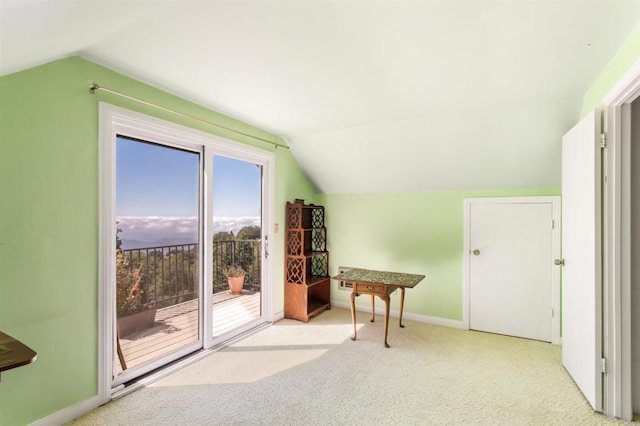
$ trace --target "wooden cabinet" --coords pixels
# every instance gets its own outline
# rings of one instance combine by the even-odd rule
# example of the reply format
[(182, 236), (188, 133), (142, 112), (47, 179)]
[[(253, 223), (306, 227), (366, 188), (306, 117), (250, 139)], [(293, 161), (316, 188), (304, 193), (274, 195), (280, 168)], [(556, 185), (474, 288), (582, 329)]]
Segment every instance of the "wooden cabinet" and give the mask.
[(307, 205), (297, 203), (287, 203), (286, 212), (286, 236), (285, 294), (284, 313), (285, 317), (307, 322), (312, 317), (330, 308), (329, 254), (326, 247), (325, 211), (323, 206)]

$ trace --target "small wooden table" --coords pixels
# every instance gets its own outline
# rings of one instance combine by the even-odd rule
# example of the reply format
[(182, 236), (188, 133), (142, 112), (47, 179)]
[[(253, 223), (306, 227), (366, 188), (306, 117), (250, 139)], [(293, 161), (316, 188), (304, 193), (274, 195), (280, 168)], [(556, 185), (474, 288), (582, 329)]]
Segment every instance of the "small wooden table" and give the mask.
[(29, 364), (35, 361), (37, 356), (36, 352), (21, 342), (2, 332), (0, 332), (0, 373), (7, 370)]
[(414, 287), (426, 277), (423, 275), (411, 274), (353, 268), (331, 278), (352, 284), (351, 303), (351, 312), (354, 334), (351, 340), (356, 340), (356, 322), (355, 297), (363, 294), (367, 294), (371, 295), (372, 308), (372, 317), (370, 321), (374, 323), (375, 317), (375, 301), (374, 296), (380, 297), (385, 303), (385, 327), (384, 344), (388, 349), (390, 346), (387, 341), (390, 304), (390, 296), (396, 289), (400, 288), (401, 292), (401, 296), (399, 320), (399, 327), (405, 327), (402, 323), (403, 309), (405, 293), (405, 289)]

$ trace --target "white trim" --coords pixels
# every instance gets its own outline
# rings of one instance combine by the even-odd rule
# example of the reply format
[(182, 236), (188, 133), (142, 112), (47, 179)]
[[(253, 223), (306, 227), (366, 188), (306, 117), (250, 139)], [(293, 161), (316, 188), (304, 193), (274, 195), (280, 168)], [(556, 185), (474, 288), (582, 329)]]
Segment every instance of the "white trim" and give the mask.
[[(631, 371), (624, 367), (624, 363), (630, 363), (630, 356), (626, 358), (618, 345), (625, 327), (621, 327), (623, 316), (629, 310), (622, 307), (629, 302), (629, 297), (622, 297), (623, 288), (619, 285), (620, 279), (620, 258), (621, 250), (620, 239), (616, 237), (620, 231), (621, 222), (620, 209), (621, 196), (620, 179), (620, 168), (611, 167), (620, 161), (621, 151), (619, 141), (622, 136), (620, 107), (610, 107), (606, 109), (608, 122), (604, 125), (608, 136), (607, 148), (603, 162), (604, 172), (607, 178), (603, 186), (603, 240), (603, 293), (604, 298), (603, 327), (604, 332), (602, 346), (604, 356), (607, 360), (607, 367), (608, 373), (603, 379), (603, 386), (605, 390), (604, 414), (621, 417), (624, 410), (623, 393), (622, 389), (626, 380), (622, 380), (622, 371)], [(615, 114), (614, 109), (619, 110)]]
[(113, 132), (112, 123), (105, 104), (99, 103), (99, 241), (99, 254), (98, 325), (98, 406), (105, 403), (110, 399), (113, 364), (113, 360), (109, 360), (108, 355), (114, 353), (114, 348), (113, 344), (115, 332), (114, 318), (115, 302), (113, 293), (109, 291), (110, 287), (104, 284), (115, 281), (115, 265), (109, 260), (115, 251), (115, 243), (114, 236), (116, 231), (114, 226), (115, 210), (114, 193), (111, 189), (115, 187), (115, 150), (112, 141), (115, 136)]
[[(550, 203), (552, 207), (552, 219), (555, 225), (552, 231), (552, 259), (560, 259), (561, 223), (561, 196), (527, 196), (525, 197), (499, 197), (465, 198), (463, 210), (463, 318), (462, 323), (467, 330), (470, 326), (469, 313), (470, 306), (469, 297), (469, 290), (470, 278), (469, 273), (470, 233), (470, 213), (472, 204), (513, 204)], [(561, 295), (560, 285), (561, 267), (555, 267), (552, 277), (551, 290), (551, 307), (554, 313), (552, 318), (551, 343), (560, 345), (561, 339)]]
[[(203, 259), (211, 259), (213, 247), (209, 242), (212, 238), (213, 234), (213, 155), (210, 147), (204, 147), (202, 160), (203, 164), (203, 175), (202, 183), (203, 187), (200, 193), (202, 209), (203, 225), (200, 229), (200, 240), (205, 242), (202, 253)], [(213, 272), (211, 262), (202, 262), (202, 267), (201, 272), (204, 278), (203, 291), (199, 307), (202, 315), (200, 315), (202, 322), (200, 326), (204, 348), (212, 347), (213, 313), (211, 309), (204, 309), (205, 306), (212, 306), (213, 298)]]
[(469, 274), (470, 267), (469, 262), (470, 262), (468, 254), (470, 251), (469, 234), (470, 236), (470, 205), (471, 203), (469, 199), (464, 199), (463, 214), (463, 271), (462, 316), (463, 317), (462, 322), (465, 329), (469, 329), (470, 325), (469, 318), (469, 283), (470, 279)]
[[(207, 162), (206, 153), (212, 153), (254, 162), (263, 166), (263, 189), (262, 212), (264, 223), (263, 235), (273, 242), (273, 221), (275, 157), (274, 153), (169, 122), (156, 118), (100, 102), (99, 107), (99, 195), (99, 279), (98, 376), (98, 389), (97, 406), (111, 400), (112, 385), (123, 381), (125, 375), (114, 381), (114, 370), (115, 302), (115, 292), (108, 283), (114, 282), (115, 266), (110, 254), (115, 251), (115, 161), (115, 152), (114, 141), (118, 134), (135, 137), (149, 141), (193, 150), (206, 157), (201, 160)], [(263, 260), (262, 274), (263, 286), (261, 294), (263, 307), (263, 318), (252, 325), (254, 327), (267, 323), (273, 319), (273, 256)], [(199, 342), (180, 351), (179, 356), (186, 355), (201, 346), (208, 350), (216, 343), (201, 334)], [(205, 223), (203, 232), (207, 235), (201, 235), (204, 247), (208, 246), (210, 240), (210, 224)], [(205, 165), (202, 181), (204, 181), (202, 191), (206, 191), (211, 167)], [(211, 207), (202, 204), (202, 212), (206, 215)], [(203, 267), (202, 280), (206, 278), (208, 269)], [(201, 324), (202, 333), (212, 329)]]
[(284, 315), (284, 311), (280, 311), (275, 313), (274, 312), (273, 319), (272, 323), (274, 323), (285, 318)]
[[(612, 245), (619, 255), (615, 260), (613, 267), (618, 268), (614, 272), (615, 283), (620, 283), (616, 286), (618, 299), (615, 306), (620, 312), (618, 326), (620, 349), (620, 367), (617, 377), (620, 383), (621, 412), (626, 420), (631, 420), (633, 416), (632, 380), (634, 368), (632, 364), (632, 347), (637, 347), (640, 343), (632, 340), (631, 328), (638, 326), (632, 323), (632, 313), (631, 251), (632, 241), (630, 237), (632, 228), (631, 217), (632, 190), (631, 185), (631, 105), (623, 105), (624, 114), (622, 118), (623, 131), (618, 155), (615, 159), (615, 171), (620, 185), (616, 185), (617, 197), (614, 206), (619, 209), (620, 215), (615, 218), (619, 221), (612, 226), (612, 234), (619, 245)], [(634, 285), (634, 291), (639, 291), (636, 281)]]
[(606, 110), (605, 128), (608, 137), (606, 166), (607, 170), (607, 180), (605, 184), (606, 199), (603, 200), (605, 245), (604, 249), (607, 297), (605, 323), (606, 336), (603, 343), (603, 348), (608, 362), (608, 374), (604, 377), (606, 393), (605, 414), (629, 420), (633, 419), (631, 347), (632, 343), (630, 330), (633, 325), (631, 321), (630, 242), (630, 157), (630, 123), (629, 104), (640, 97), (640, 59), (634, 64), (607, 94), (603, 99)]
[(638, 97), (638, 92), (640, 89), (640, 59), (638, 59), (623, 76), (604, 97), (602, 101), (603, 105), (608, 106), (619, 106), (625, 103), (629, 103)]
[(263, 235), (267, 239), (263, 239), (264, 246), (262, 251), (263, 255), (262, 268), (262, 277), (265, 281), (272, 284), (261, 289), (262, 299), (262, 309), (264, 313), (266, 321), (271, 322), (275, 321), (274, 306), (274, 287), (275, 283), (273, 279), (274, 275), (275, 221), (274, 213), (275, 209), (275, 155), (271, 154), (266, 160), (267, 166), (263, 178), (263, 212), (269, 212), (265, 216), (263, 213)]
[(100, 396), (95, 396), (72, 405), (68, 406), (63, 409), (43, 418), (41, 418), (30, 424), (33, 426), (56, 426), (65, 424), (68, 422), (80, 417), (89, 412), (95, 409), (105, 403), (100, 400)]
[[(419, 314), (403, 312), (403, 319), (424, 323), (461, 329), (466, 329), (462, 321), (453, 320), (439, 317), (428, 316)], [(342, 308), (350, 311), (351, 308), (349, 303), (338, 301), (331, 301), (332, 307)], [(371, 313), (371, 309), (365, 306), (356, 305), (356, 311), (361, 312)], [(376, 307), (374, 312), (378, 315), (384, 316), (385, 314), (383, 307)], [(395, 318), (399, 318), (399, 310), (390, 310), (390, 317)]]

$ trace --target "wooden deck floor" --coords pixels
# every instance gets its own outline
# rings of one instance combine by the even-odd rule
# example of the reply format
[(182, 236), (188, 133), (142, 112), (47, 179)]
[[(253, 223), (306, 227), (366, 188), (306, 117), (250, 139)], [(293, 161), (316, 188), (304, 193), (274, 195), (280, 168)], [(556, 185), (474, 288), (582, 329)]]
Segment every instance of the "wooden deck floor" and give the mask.
[[(198, 300), (191, 301), (157, 310), (155, 324), (152, 328), (120, 338), (120, 346), (128, 369), (132, 368), (174, 351), (198, 340)], [(228, 292), (214, 294), (213, 307), (213, 336), (220, 336), (240, 325), (259, 318), (261, 314), (260, 303), (260, 292), (244, 290), (242, 295), (233, 296)], [(123, 371), (119, 361), (116, 356), (117, 372)]]

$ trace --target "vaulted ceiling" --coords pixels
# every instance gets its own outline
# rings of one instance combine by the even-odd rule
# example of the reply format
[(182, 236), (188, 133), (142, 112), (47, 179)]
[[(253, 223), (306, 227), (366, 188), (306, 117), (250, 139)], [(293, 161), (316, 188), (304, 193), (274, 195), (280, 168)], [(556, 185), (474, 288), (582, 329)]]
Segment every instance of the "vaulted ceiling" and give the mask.
[(561, 136), (578, 120), (584, 94), (640, 21), (640, 1), (390, 1), (158, 1), (2, 0), (0, 12), (0, 71), (3, 75), (76, 54), (202, 105), (240, 119), (285, 137), (297, 161), (319, 190), (326, 193), (356, 193), (550, 186), (560, 186)]

